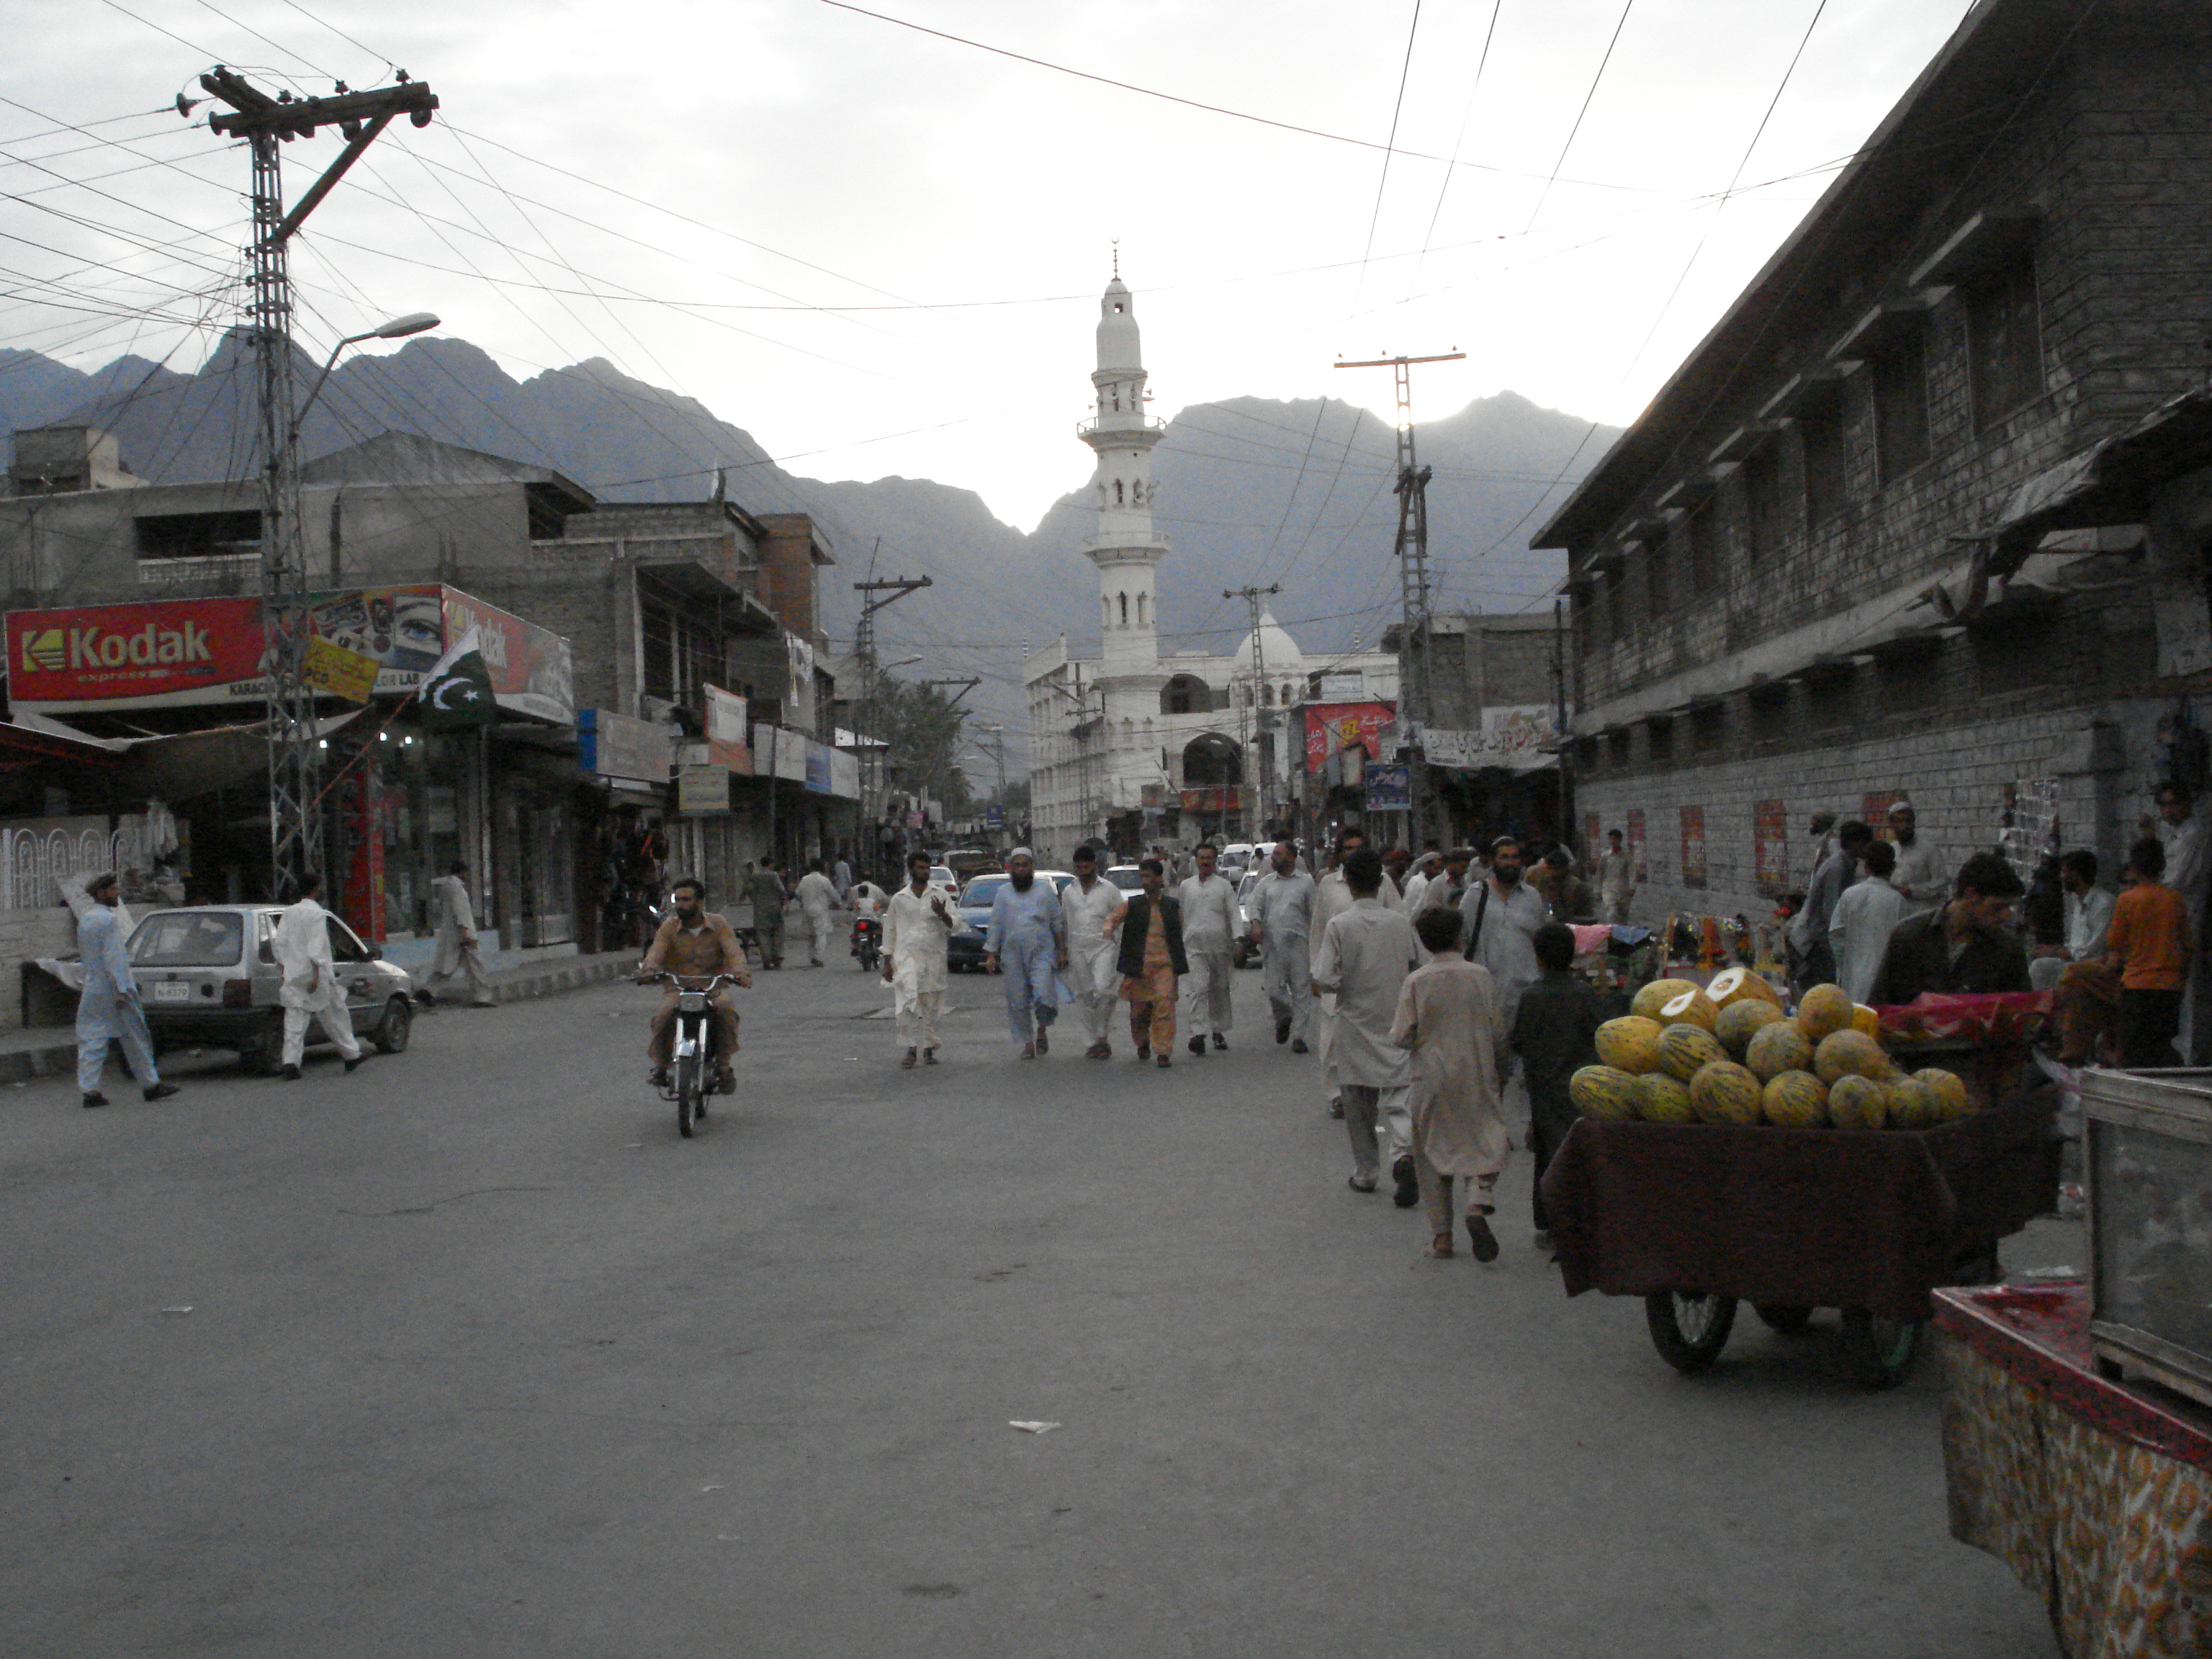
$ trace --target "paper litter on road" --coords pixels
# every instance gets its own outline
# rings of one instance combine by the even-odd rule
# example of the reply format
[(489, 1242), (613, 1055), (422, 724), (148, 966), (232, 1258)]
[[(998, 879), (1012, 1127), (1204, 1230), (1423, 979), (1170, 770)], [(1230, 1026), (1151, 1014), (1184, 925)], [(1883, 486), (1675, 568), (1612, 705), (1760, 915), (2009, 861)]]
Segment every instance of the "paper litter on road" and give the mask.
[(2028, 1269), (2013, 1275), (2013, 1282), (2028, 1284), (2051, 1282), (2066, 1282), (2080, 1280), (2082, 1274), (2070, 1264)]
[(1041, 1435), (1055, 1430), (1063, 1425), (1058, 1421), (1010, 1420), (1009, 1426), (1019, 1431)]
[(188, 1315), (194, 1311), (193, 1306), (189, 1305), (163, 1307), (160, 1311), (165, 1315)]

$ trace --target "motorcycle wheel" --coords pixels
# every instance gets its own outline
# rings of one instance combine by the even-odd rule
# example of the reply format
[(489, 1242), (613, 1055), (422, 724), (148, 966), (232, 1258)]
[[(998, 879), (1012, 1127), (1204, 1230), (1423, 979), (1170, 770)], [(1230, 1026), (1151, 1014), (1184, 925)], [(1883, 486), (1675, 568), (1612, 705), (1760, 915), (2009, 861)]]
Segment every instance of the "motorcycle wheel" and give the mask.
[(684, 1138), (692, 1138), (698, 1118), (702, 1082), (700, 1061), (695, 1054), (677, 1059), (674, 1072), (674, 1085), (679, 1133)]

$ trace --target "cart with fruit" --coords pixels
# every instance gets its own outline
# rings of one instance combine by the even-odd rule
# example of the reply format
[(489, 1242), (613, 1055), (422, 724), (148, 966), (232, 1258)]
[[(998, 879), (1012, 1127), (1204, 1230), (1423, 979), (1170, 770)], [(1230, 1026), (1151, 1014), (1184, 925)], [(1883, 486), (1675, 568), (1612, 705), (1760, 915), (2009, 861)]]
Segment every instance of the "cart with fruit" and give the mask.
[[(1818, 1308), (1840, 1309), (1846, 1364), (1868, 1387), (1895, 1386), (1911, 1368), (1933, 1288), (1993, 1277), (1997, 1243), (2055, 1203), (2058, 1167), (2051, 1099), (2018, 1086), (2024, 1046), (2013, 1046), (2033, 1019), (2014, 999), (1947, 999), (1936, 1019), (1855, 1006), (1835, 987), (1815, 988), (1792, 1016), (1763, 979), (1734, 969), (1705, 987), (1660, 980), (1639, 991), (1630, 1014), (1600, 1029), (1600, 1064), (1577, 1073), (1572, 1090), (1583, 1115), (1546, 1175), (1545, 1196), (1566, 1290), (1644, 1297), (1651, 1339), (1663, 1358), (1687, 1374), (1708, 1368), (1724, 1347), (1741, 1303), (1779, 1331), (1800, 1330)], [(1907, 1068), (1935, 1048), (1954, 1065)]]

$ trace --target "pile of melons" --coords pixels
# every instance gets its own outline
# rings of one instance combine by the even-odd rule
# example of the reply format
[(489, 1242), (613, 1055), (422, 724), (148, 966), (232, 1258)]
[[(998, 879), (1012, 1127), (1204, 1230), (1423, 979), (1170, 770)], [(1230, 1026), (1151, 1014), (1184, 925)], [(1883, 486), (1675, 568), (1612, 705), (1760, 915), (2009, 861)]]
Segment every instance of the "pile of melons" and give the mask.
[(1975, 1109), (1966, 1085), (1956, 1073), (1932, 1067), (1907, 1075), (1881, 1045), (1875, 1013), (1832, 984), (1809, 989), (1793, 1018), (1764, 977), (1740, 967), (1723, 972), (1704, 988), (1680, 979), (1656, 980), (1636, 994), (1630, 1015), (1607, 1022), (1595, 1035), (1601, 1064), (1578, 1069), (1571, 1080), (1571, 1097), (1583, 1115), (1604, 1120), (1859, 1129), (1923, 1129), (1966, 1116)]

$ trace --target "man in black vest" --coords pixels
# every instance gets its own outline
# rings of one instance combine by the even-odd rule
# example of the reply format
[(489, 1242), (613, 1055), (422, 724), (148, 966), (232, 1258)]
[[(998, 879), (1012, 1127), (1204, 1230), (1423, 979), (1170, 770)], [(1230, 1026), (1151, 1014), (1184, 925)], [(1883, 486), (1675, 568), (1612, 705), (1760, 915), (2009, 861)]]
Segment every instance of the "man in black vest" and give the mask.
[(1122, 978), (1121, 996), (1129, 1001), (1132, 1035), (1139, 1062), (1157, 1053), (1157, 1065), (1170, 1068), (1175, 1040), (1177, 978), (1189, 970), (1183, 939), (1182, 910), (1177, 899), (1165, 893), (1165, 871), (1162, 860), (1147, 857), (1139, 865), (1141, 891), (1130, 899), (1122, 927), (1117, 969)]

